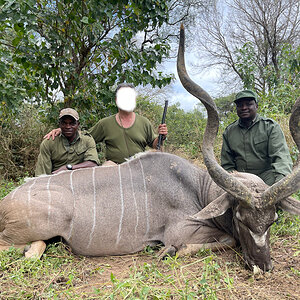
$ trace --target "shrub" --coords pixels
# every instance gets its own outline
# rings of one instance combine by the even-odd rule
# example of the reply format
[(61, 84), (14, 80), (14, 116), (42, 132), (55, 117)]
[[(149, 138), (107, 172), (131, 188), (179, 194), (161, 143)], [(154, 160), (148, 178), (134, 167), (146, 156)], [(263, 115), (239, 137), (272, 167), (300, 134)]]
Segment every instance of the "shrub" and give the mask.
[(43, 135), (49, 130), (49, 125), (42, 120), (43, 112), (31, 106), (24, 105), (17, 115), (13, 116), (13, 115), (6, 119), (0, 127), (0, 174), (2, 178), (9, 179), (18, 180), (18, 178), (26, 176), (33, 176), (36, 161)]

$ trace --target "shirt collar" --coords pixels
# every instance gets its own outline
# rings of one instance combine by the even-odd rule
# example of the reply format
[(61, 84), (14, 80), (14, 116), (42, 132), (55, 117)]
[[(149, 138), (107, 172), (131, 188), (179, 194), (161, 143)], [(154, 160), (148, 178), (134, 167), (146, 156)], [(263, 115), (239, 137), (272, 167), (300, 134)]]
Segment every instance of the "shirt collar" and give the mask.
[[(251, 124), (248, 128), (248, 129), (250, 128), (262, 118), (257, 114), (256, 114), (255, 118), (252, 120)], [(241, 122), (240, 118), (238, 121), (239, 126), (243, 128), (246, 128)]]
[(69, 142), (67, 138), (61, 133), (60, 136), (64, 139), (64, 143), (67, 144), (71, 145), (76, 143), (80, 138), (80, 133), (77, 131), (75, 139), (70, 143)]

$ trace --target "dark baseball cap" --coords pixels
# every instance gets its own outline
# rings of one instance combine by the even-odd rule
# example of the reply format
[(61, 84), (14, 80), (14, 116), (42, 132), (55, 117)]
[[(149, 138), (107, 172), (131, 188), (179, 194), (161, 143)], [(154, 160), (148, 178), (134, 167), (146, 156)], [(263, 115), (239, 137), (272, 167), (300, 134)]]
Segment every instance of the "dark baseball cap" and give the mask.
[(236, 102), (244, 98), (252, 99), (257, 103), (258, 103), (257, 94), (251, 90), (244, 90), (240, 92), (239, 92), (236, 94), (234, 102)]
[(77, 122), (79, 120), (79, 116), (76, 110), (75, 110), (71, 108), (67, 108), (63, 109), (60, 111), (59, 118), (60, 119), (65, 116), (69, 116), (73, 117)]

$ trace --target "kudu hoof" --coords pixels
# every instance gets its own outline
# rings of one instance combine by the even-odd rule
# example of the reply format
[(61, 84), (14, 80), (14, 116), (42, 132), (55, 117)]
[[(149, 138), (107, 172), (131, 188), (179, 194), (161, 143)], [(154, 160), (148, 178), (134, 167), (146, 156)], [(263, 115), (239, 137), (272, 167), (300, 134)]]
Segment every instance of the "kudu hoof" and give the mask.
[(169, 256), (175, 256), (175, 255), (177, 251), (176, 247), (174, 246), (169, 246), (167, 247), (166, 247), (159, 251), (157, 255), (158, 259), (161, 260), (165, 259)]

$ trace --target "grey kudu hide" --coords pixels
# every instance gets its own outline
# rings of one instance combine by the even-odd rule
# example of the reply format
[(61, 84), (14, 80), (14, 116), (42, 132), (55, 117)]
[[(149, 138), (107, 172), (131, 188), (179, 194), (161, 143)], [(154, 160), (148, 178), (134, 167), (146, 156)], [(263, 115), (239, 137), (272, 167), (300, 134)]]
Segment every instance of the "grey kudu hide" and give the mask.
[[(207, 93), (189, 79), (184, 66), (184, 32), (182, 27), (178, 57), (178, 73), (185, 88), (205, 105), (208, 113), (208, 120), (203, 142), (203, 153), (208, 172), (195, 166), (184, 159), (171, 154), (159, 152), (148, 152), (120, 165), (67, 171), (54, 175), (34, 178), (8, 194), (0, 203), (0, 250), (13, 245), (21, 247), (28, 243), (33, 242), (28, 256), (40, 255), (44, 249), (41, 242), (56, 236), (62, 236), (76, 254), (95, 256), (130, 254), (141, 250), (147, 245), (154, 245), (161, 241), (165, 246), (159, 255), (176, 254), (182, 255), (196, 253), (201, 247), (216, 249), (241, 244), (246, 264), (250, 267), (258, 266), (264, 271), (272, 269), (269, 247), (270, 226), (276, 219), (275, 204), (292, 213), (300, 214), (300, 203), (289, 196), (300, 188), (300, 171), (298, 167), (290, 175), (271, 187), (267, 187), (261, 179), (251, 174), (241, 173), (229, 174), (220, 167), (214, 157), (213, 145), (218, 129), (218, 116), (214, 102)], [(299, 101), (297, 101), (292, 118), (292, 128), (298, 132)]]

